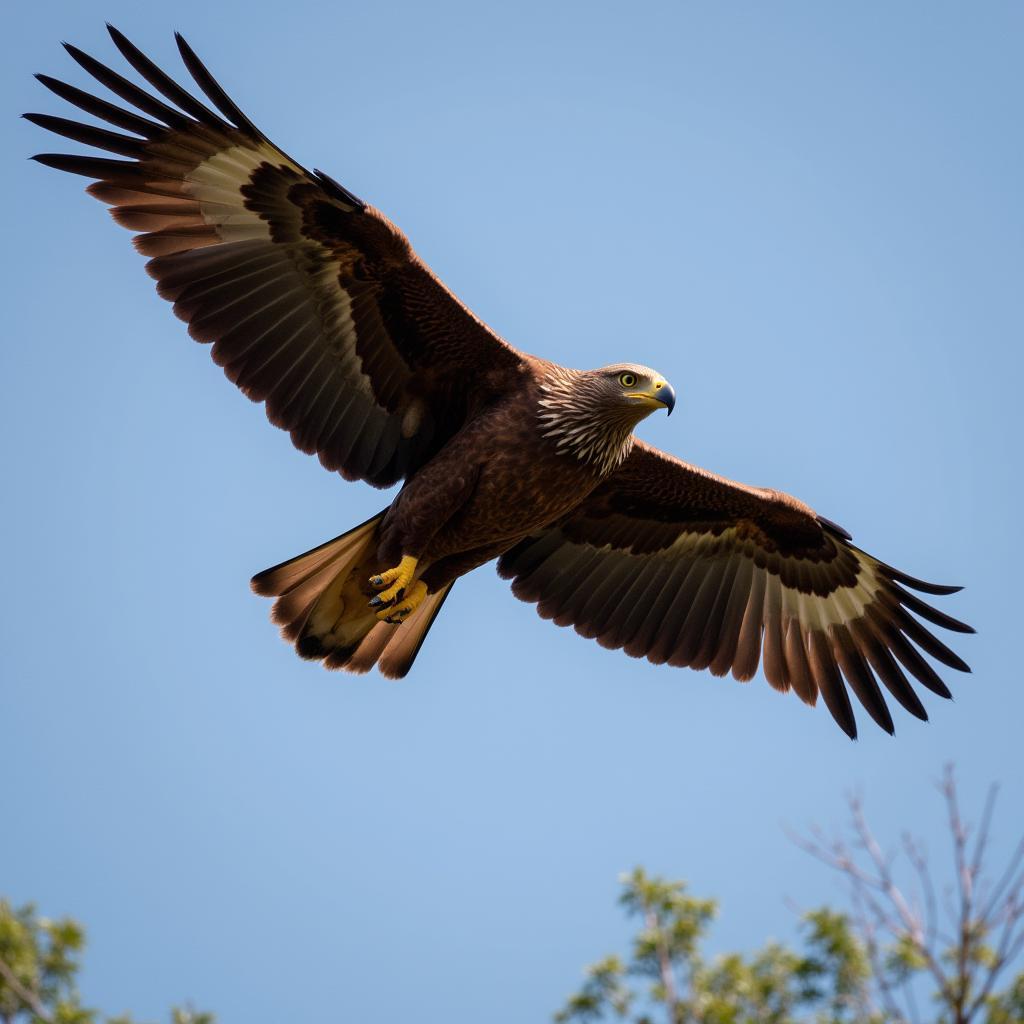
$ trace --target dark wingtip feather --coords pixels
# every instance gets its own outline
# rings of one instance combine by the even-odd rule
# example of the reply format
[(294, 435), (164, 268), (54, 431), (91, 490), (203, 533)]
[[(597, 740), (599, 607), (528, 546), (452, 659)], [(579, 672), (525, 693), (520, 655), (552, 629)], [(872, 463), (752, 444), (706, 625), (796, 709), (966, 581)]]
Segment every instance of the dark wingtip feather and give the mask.
[(833, 719), (847, 735), (852, 740), (858, 740), (858, 729), (852, 708), (844, 686), (840, 682), (837, 687), (826, 692), (819, 687), (819, 691)]
[(84, 66), (93, 61), (93, 59), (78, 47), (71, 43), (66, 41), (62, 41), (61, 45), (75, 61)]
[(883, 563), (878, 563), (884, 572), (893, 580), (917, 591), (939, 596), (945, 596), (963, 591), (963, 586), (944, 585), (936, 584), (921, 580), (901, 571), (890, 565)]
[(250, 134), (255, 139), (266, 140), (264, 135), (230, 98), (198, 57), (180, 32), (175, 31), (175, 40), (180, 54), (187, 69), (202, 91), (220, 112), (239, 129)]
[(44, 73), (36, 73), (32, 76), (47, 88), (55, 92), (62, 88), (68, 88), (67, 84)]
[(124, 100), (168, 126), (178, 130), (190, 128), (192, 120), (177, 109), (172, 108), (88, 54), (71, 44), (64, 44), (66, 50), (79, 65), (103, 85)]
[(876, 715), (872, 708), (865, 706), (873, 721), (887, 734), (891, 736), (895, 735), (895, 725), (887, 708), (883, 702), (881, 707), (885, 707), (886, 715)]
[(64, 154), (43, 153), (34, 155), (32, 159), (52, 168), (97, 179), (106, 177), (112, 173), (129, 172), (138, 166), (134, 161), (122, 161), (105, 158)]
[(139, 159), (145, 155), (145, 142), (140, 139), (112, 132), (106, 129), (46, 114), (32, 113), (24, 113), (22, 117), (42, 128), (62, 137), (114, 153)]
[(848, 531), (838, 524), (824, 516), (818, 515), (817, 520), (820, 525), (847, 541), (852, 541), (853, 537)]
[(936, 625), (954, 632), (969, 634), (977, 632), (973, 627), (934, 608), (896, 584), (893, 585), (899, 601), (909, 610), (917, 614)]
[(972, 674), (972, 670), (968, 664), (954, 652), (950, 652), (952, 657), (941, 659), (949, 667), (966, 674)]
[(121, 32), (108, 24), (108, 31), (115, 45), (123, 57), (143, 78), (166, 98), (193, 117), (201, 122), (222, 130), (231, 128), (228, 124), (181, 86), (160, 68)]
[(45, 74), (38, 73), (34, 76), (43, 86), (65, 101), (110, 123), (147, 138), (156, 138), (166, 130), (164, 126), (121, 108), (109, 102)]
[(949, 667), (962, 672), (970, 672), (970, 668), (962, 658), (939, 640), (916, 619), (904, 610), (899, 618), (898, 625), (900, 630), (915, 644), (932, 657)]
[(338, 182), (333, 177), (318, 169), (314, 168), (313, 173), (319, 180), (324, 190), (335, 198), (339, 199), (347, 205), (353, 206), (360, 210), (365, 209), (366, 203)]

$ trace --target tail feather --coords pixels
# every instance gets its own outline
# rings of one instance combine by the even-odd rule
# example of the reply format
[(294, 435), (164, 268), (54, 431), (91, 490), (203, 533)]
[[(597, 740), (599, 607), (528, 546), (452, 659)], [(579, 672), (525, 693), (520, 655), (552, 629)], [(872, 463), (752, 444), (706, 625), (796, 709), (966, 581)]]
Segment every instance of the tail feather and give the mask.
[(376, 525), (386, 512), (382, 511), (345, 533), (306, 552), (256, 574), (251, 581), (251, 588), (260, 596), (283, 596), (342, 555), (364, 541), (368, 530), (375, 532)]
[(357, 673), (368, 672), (375, 664), (385, 678), (402, 679), (409, 671), (433, 623), (452, 587), (452, 582), (435, 593), (428, 595), (420, 606), (399, 627), (380, 622), (370, 631), (349, 658), (344, 667), (348, 670)]
[(385, 567), (375, 565), (379, 524), (384, 511), (342, 535), (296, 557), (253, 576), (252, 587), (257, 594), (276, 597), (271, 618), (282, 627), (282, 635), (293, 644), (302, 658), (322, 661), (327, 668), (363, 673), (378, 664), (383, 676), (399, 679), (407, 674), (452, 584), (426, 597), (421, 605), (399, 626), (378, 621), (369, 604), (368, 578)]
[(408, 673), (424, 642), (427, 634), (440, 611), (454, 583), (450, 583), (436, 593), (428, 595), (412, 615), (394, 631), (392, 638), (385, 648), (378, 664), (381, 674), (390, 679), (401, 679)]
[(259, 573), (252, 580), (252, 589), (260, 595), (277, 597), (271, 613), (272, 620), (282, 627), (282, 636), (295, 644), (299, 656), (309, 659), (336, 658), (344, 652), (351, 653), (376, 620), (367, 605), (366, 580), (373, 570), (382, 511), (346, 533), (294, 558)]
[(385, 622), (378, 622), (367, 634), (347, 659), (343, 667), (348, 671), (359, 674), (366, 673), (376, 665), (381, 655), (391, 641), (398, 630), (405, 628), (406, 623), (398, 627)]

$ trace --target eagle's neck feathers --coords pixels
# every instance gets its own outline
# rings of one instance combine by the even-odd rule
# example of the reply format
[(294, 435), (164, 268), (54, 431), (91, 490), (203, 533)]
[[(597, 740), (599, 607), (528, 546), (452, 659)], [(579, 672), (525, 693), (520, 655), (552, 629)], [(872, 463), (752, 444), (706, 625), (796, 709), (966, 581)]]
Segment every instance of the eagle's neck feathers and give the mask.
[(598, 387), (590, 382), (586, 376), (566, 373), (552, 373), (540, 385), (540, 397), (537, 404), (542, 435), (554, 442), (557, 451), (574, 457), (603, 475), (609, 474), (619, 467), (631, 452), (634, 442), (632, 431), (637, 422), (634, 416), (618, 414), (604, 403)]

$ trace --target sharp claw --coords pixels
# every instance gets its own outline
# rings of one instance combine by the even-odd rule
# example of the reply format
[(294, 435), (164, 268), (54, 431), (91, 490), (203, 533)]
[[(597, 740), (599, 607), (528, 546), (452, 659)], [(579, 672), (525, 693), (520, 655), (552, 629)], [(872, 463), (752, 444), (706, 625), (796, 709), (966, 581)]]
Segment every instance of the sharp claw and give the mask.
[(384, 582), (382, 576), (379, 575), (371, 577), (369, 581), (370, 585), (378, 587), (383, 586)]
[(370, 607), (377, 607), (382, 605), (383, 601), (379, 595), (375, 595), (370, 599), (369, 604)]

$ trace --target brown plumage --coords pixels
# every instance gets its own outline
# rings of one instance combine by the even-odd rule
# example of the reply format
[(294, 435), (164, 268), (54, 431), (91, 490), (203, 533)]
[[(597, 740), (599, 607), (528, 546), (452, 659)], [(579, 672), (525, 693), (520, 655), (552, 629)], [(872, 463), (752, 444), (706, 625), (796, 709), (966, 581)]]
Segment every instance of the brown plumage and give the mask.
[(70, 45), (67, 52), (127, 108), (40, 74), (48, 89), (119, 131), (40, 114), (25, 116), (57, 134), (113, 154), (118, 158), (47, 154), (35, 158), (46, 165), (95, 179), (87, 191), (111, 206), (115, 221), (130, 229), (161, 294), (229, 377), (307, 452), (347, 479), (405, 486), (387, 509), (352, 531), (253, 578), (256, 592), (277, 597), (272, 614), (301, 655), (336, 668), (404, 676), (457, 577), (494, 558), (518, 597), (537, 603), (541, 615), (634, 656), (750, 679), (761, 663), (770, 685), (814, 704), (819, 694), (846, 733), (857, 734), (847, 686), (882, 729), (894, 731), (881, 686), (916, 717), (927, 715), (907, 676), (943, 697), (950, 693), (920, 651), (959, 671), (968, 667), (913, 616), (961, 633), (971, 629), (926, 604), (910, 590), (940, 595), (957, 590), (915, 580), (862, 552), (844, 531), (787, 494), (734, 484), (636, 442), (631, 431), (646, 414), (674, 405), (674, 392), (655, 371), (628, 363), (583, 373), (514, 350), (468, 310), (421, 261), (397, 226), (321, 171), (308, 171), (273, 145), (234, 104), (179, 35), (180, 55), (212, 107), (189, 94), (111, 27), (114, 45), (156, 94), (139, 87)]

